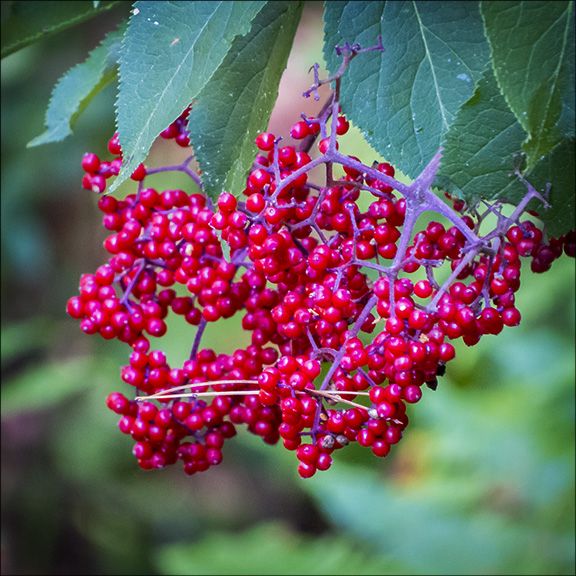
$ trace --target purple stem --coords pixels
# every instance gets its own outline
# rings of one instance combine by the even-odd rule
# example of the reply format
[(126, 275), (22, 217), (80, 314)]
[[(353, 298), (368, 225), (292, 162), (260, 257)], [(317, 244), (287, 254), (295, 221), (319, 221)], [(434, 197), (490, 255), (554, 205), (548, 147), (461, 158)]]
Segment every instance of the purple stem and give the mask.
[(190, 356), (190, 360), (192, 360), (196, 357), (202, 336), (204, 332), (207, 322), (205, 318), (202, 318), (199, 323), (191, 351)]

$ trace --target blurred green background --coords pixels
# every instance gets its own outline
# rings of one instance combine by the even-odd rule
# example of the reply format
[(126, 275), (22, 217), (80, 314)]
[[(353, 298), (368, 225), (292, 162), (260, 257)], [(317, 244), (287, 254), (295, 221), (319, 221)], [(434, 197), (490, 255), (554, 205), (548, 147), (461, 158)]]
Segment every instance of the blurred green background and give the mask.
[[(108, 87), (81, 116), (73, 137), (61, 143), (27, 150), (26, 143), (42, 132), (44, 115), (52, 87), (61, 75), (86, 55), (130, 8), (128, 2), (89, 22), (16, 53), (2, 61), (2, 503), (1, 561), (3, 574), (574, 574), (574, 405), (574, 261), (563, 257), (548, 273), (537, 276), (526, 271), (517, 299), (524, 318), (520, 326), (486, 338), (471, 350), (461, 345), (437, 391), (425, 390), (422, 402), (409, 408), (411, 422), (400, 444), (383, 460), (356, 446), (337, 452), (331, 469), (305, 481), (298, 478), (296, 454), (264, 443), (243, 430), (225, 446), (222, 465), (188, 478), (179, 467), (143, 473), (131, 454), (132, 441), (117, 430), (117, 416), (105, 407), (106, 394), (115, 391), (129, 392), (119, 376), (130, 350), (123, 344), (85, 336), (65, 312), (66, 300), (77, 293), (79, 274), (93, 271), (106, 260), (97, 197), (81, 188), (81, 157), (88, 150), (106, 156), (106, 144), (113, 131), (114, 86)], [(312, 78), (306, 74), (313, 62), (322, 62), (321, 2), (308, 2), (270, 128), (283, 135), (303, 110), (314, 115), (320, 104), (300, 98)], [(227, 352), (247, 343), (236, 320), (209, 330), (204, 344)], [(174, 323), (162, 343), (172, 362), (179, 362), (188, 353), (194, 330)], [(346, 152), (370, 162), (372, 153), (356, 134), (345, 142)], [(160, 144), (147, 162), (151, 166), (174, 161), (174, 148)], [(132, 191), (128, 183), (118, 196)], [(161, 186), (185, 185), (164, 181)]]

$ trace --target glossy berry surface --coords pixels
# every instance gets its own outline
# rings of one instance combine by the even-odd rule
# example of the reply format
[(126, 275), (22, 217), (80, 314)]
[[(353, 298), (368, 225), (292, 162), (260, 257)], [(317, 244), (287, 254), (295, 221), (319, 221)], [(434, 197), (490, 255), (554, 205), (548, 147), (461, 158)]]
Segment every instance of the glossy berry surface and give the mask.
[[(540, 196), (531, 186), (513, 216), (506, 216), (501, 202), (488, 210), (499, 217), (492, 231), (479, 233), (484, 214), (467, 209), (458, 199), (439, 204), (429, 187), (441, 159), (437, 155), (418, 179), (429, 184), (416, 196), (412, 188), (395, 179), (395, 168), (386, 162), (361, 161), (351, 150), (341, 152), (337, 137), (346, 134), (350, 126), (335, 101), (316, 118), (296, 120), (289, 131), (295, 145), (283, 145), (281, 137), (266, 131), (254, 137), (254, 162), (243, 191), (223, 192), (214, 200), (199, 192), (152, 187), (151, 179), (162, 173), (140, 165), (131, 177), (138, 190), (122, 200), (101, 195), (97, 204), (103, 215), (108, 262), (80, 278), (78, 294), (69, 299), (66, 310), (86, 334), (119, 340), (128, 346), (127, 362), (119, 372), (127, 392), (109, 394), (105, 405), (119, 416), (118, 429), (134, 441), (132, 452), (142, 470), (151, 470), (179, 464), (188, 476), (222, 463), (222, 445), (243, 427), (269, 444), (280, 444), (294, 454), (299, 475), (305, 479), (330, 468), (339, 451), (355, 441), (378, 457), (385, 457), (405, 433), (410, 408), (437, 387), (438, 380), (456, 356), (456, 340), (469, 346), (522, 322), (515, 298), (524, 265), (543, 273), (564, 253), (574, 257), (574, 233), (550, 240), (524, 208)], [(82, 159), (83, 187), (101, 194), (123, 161), (116, 134), (108, 143), (111, 161), (87, 152)], [(202, 346), (202, 337), (210, 325), (238, 315), (248, 341), (227, 354)], [(190, 327), (190, 357), (180, 365), (170, 361), (170, 351), (161, 348), (172, 315), (180, 316)], [(189, 146), (188, 109), (159, 135), (181, 147)], [(330, 167), (318, 182), (307, 173), (320, 164)], [(416, 226), (425, 206), (435, 217), (423, 226)], [(174, 168), (191, 175), (187, 163)], [(335, 177), (333, 167), (343, 168), (343, 177)], [(193, 182), (201, 185), (201, 175), (193, 175)]]

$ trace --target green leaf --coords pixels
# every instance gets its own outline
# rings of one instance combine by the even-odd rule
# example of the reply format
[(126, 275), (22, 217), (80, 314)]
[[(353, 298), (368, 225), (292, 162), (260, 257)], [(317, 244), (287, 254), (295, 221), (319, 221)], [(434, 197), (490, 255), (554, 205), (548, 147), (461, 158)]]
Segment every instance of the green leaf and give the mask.
[(70, 69), (60, 80), (53, 90), (46, 116), (46, 131), (28, 143), (28, 148), (53, 142), (61, 141), (72, 133), (72, 129), (77, 119), (94, 97), (117, 77), (117, 63), (122, 36), (125, 30), (124, 25), (121, 29), (109, 33), (99, 47), (92, 51), (85, 62)]
[(146, 1), (135, 3), (121, 50), (119, 72), (120, 80), (117, 107), (117, 129), (124, 154), (122, 171), (108, 190), (112, 193), (145, 159), (152, 144), (161, 131), (177, 118), (196, 97), (218, 68), (228, 52), (235, 37), (249, 32), (252, 21), (266, 3), (262, 1), (230, 2), (218, 1), (189, 2)]
[[(547, 183), (551, 184), (549, 200), (550, 208), (545, 211), (540, 204), (533, 207), (545, 223), (548, 235), (558, 237), (574, 229), (576, 218), (576, 183), (575, 170), (576, 164), (575, 139), (561, 141), (552, 152), (540, 160), (534, 169), (526, 174), (526, 178), (540, 193), (545, 193)], [(518, 200), (513, 195), (513, 201)]]
[(359, 574), (404, 574), (408, 573), (400, 563), (381, 556), (370, 554), (365, 547), (342, 537), (316, 538), (297, 533), (281, 523), (264, 523), (244, 532), (214, 533), (198, 543), (193, 545), (186, 543), (166, 546), (159, 551), (157, 562), (160, 574), (198, 574), (215, 575), (226, 574), (249, 575), (299, 574)]
[(1, 410), (2, 417), (24, 411), (38, 410), (50, 407), (88, 388), (93, 381), (95, 374), (102, 370), (102, 366), (92, 358), (85, 358), (75, 359), (49, 364), (42, 364), (28, 369), (21, 374), (9, 380), (3, 384)]
[(51, 341), (55, 327), (54, 323), (49, 317), (43, 316), (36, 316), (25, 321), (17, 323), (10, 323), (3, 327), (1, 333), (2, 342), (1, 353), (2, 370), (6, 368), (10, 362), (17, 361), (20, 356), (32, 353), (36, 350), (44, 347)]
[(528, 135), (522, 147), (527, 155), (527, 166), (529, 170), (565, 138), (574, 138), (574, 2), (514, 2), (481, 2), (481, 9), (492, 54), (494, 71), (499, 85), (511, 109)]
[[(527, 192), (526, 186), (514, 174), (515, 163), (519, 163), (519, 156), (526, 133), (510, 109), (501, 93), (491, 70), (487, 70), (471, 99), (461, 108), (446, 138), (442, 162), (435, 185), (463, 199), (470, 205), (474, 205), (481, 199), (488, 200), (505, 199), (516, 205)], [(525, 179), (542, 194), (546, 193), (547, 183), (552, 184), (549, 199), (552, 208), (545, 210), (540, 202), (534, 201), (529, 207), (537, 211), (546, 224), (549, 235), (558, 236), (574, 228), (575, 210), (574, 140), (563, 140), (552, 152), (540, 160), (533, 170), (525, 172)]]
[(377, 152), (410, 177), (415, 177), (438, 151), (458, 109), (471, 97), (489, 56), (489, 51), (477, 2), (398, 2), (327, 2), (325, 14), (325, 57), (331, 74), (338, 70), (342, 59), (334, 54), (334, 44), (359, 43), (363, 49), (376, 45), (378, 35), (382, 36), (385, 53), (374, 52), (363, 54), (353, 61), (344, 75), (341, 92), (341, 105), (348, 118), (365, 134), (367, 140)]
[[(492, 523), (454, 514), (459, 506), (468, 507), (475, 491), (482, 491), (477, 479), (470, 478), (468, 483), (451, 481), (447, 476), (444, 485), (435, 486), (435, 494), (426, 494), (427, 485), (421, 486), (427, 478), (409, 483), (404, 490), (389, 477), (379, 477), (375, 470), (341, 464), (333, 465), (328, 474), (318, 474), (303, 487), (311, 492), (328, 518), (343, 530), (380, 549), (387, 550), (394, 559), (404, 561), (412, 574), (455, 574), (486, 573), (498, 557), (502, 548), (509, 544), (509, 538), (500, 542), (493, 535), (495, 530), (504, 535), (503, 524), (496, 522)], [(430, 447), (429, 439), (424, 446)], [(415, 542), (418, 552), (414, 553)]]
[(223, 190), (239, 195), (245, 187), (247, 173), (253, 162), (255, 154), (254, 140), (258, 133), (266, 129), (273, 108), (278, 95), (278, 87), (290, 53), (303, 6), (302, 2), (281, 1), (268, 3), (254, 20), (249, 34), (235, 39), (228, 54), (217, 71), (199, 95), (197, 103), (193, 106), (189, 119), (190, 135), (196, 158), (201, 168), (204, 192), (216, 199)]
[(1, 34), (1, 57), (3, 58), (43, 38), (54, 34), (92, 18), (116, 5), (118, 1), (99, 2), (97, 6), (92, 3), (83, 1), (16, 1), (11, 4), (9, 15), (2, 21)]
[(443, 156), (436, 184), (453, 194), (455, 193), (470, 205), (474, 205), (481, 199), (492, 200), (502, 197), (505, 192), (510, 193), (510, 187), (515, 188), (516, 192), (526, 192), (525, 188), (513, 174), (514, 166), (514, 155), (521, 153), (521, 146), (526, 134), (507, 104), (499, 89), (492, 70), (488, 69), (480, 80), (472, 98), (461, 107), (445, 139)]

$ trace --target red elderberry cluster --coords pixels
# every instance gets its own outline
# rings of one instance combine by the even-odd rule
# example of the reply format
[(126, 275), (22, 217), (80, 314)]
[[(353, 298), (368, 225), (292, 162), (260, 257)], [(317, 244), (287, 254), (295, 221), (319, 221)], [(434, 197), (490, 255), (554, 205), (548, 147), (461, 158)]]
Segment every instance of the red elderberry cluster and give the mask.
[[(462, 215), (463, 204), (448, 206), (430, 190), (439, 162), (439, 154), (410, 187), (394, 180), (395, 170), (389, 163), (363, 164), (356, 156), (340, 154), (337, 137), (346, 133), (349, 126), (333, 94), (316, 119), (303, 117), (292, 126), (291, 134), (302, 146), (281, 146), (281, 139), (268, 132), (257, 135), (255, 163), (241, 194), (222, 193), (215, 204), (203, 194), (146, 187), (143, 180), (168, 169), (138, 169), (138, 190), (121, 201), (109, 195), (98, 198), (104, 226), (111, 233), (104, 243), (110, 262), (81, 277), (80, 295), (69, 299), (67, 310), (84, 332), (127, 343), (132, 351), (120, 377), (136, 390), (131, 401), (122, 392), (109, 395), (106, 405), (120, 416), (119, 429), (137, 441), (132, 451), (142, 469), (160, 468), (181, 461), (188, 475), (221, 463), (223, 443), (242, 425), (271, 445), (280, 441), (297, 456), (299, 474), (305, 478), (330, 467), (333, 453), (354, 441), (383, 458), (400, 439), (408, 423), (407, 405), (419, 402), (425, 385), (432, 390), (456, 352), (451, 341), (461, 338), (469, 346), (522, 320), (515, 304), (523, 259), (530, 259), (533, 272), (544, 272), (563, 251), (574, 257), (574, 233), (547, 242), (541, 229), (524, 214), (530, 199), (542, 197), (527, 183), (527, 196), (507, 218), (498, 202), (481, 214)], [(199, 346), (207, 324), (242, 313), (242, 327), (250, 336), (250, 345), (229, 355)], [(166, 318), (172, 312), (194, 327), (189, 360), (181, 366), (170, 366), (165, 353), (150, 344), (167, 332)], [(121, 167), (121, 151), (115, 135), (108, 146), (115, 159), (107, 163), (88, 153), (84, 158), (85, 188), (104, 192), (107, 177)], [(189, 108), (162, 135), (181, 144), (186, 140)], [(327, 169), (324, 183), (309, 182), (308, 172), (321, 164)], [(439, 217), (419, 230), (420, 215), (433, 210)], [(497, 213), (497, 224), (480, 236), (480, 224)], [(185, 162), (179, 169), (201, 183)], [(334, 175), (338, 164), (344, 168), (342, 178)], [(348, 58), (362, 51), (350, 48)], [(318, 138), (317, 153), (310, 148)]]

